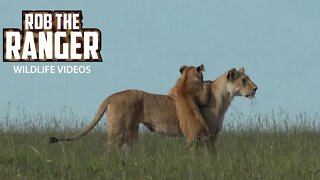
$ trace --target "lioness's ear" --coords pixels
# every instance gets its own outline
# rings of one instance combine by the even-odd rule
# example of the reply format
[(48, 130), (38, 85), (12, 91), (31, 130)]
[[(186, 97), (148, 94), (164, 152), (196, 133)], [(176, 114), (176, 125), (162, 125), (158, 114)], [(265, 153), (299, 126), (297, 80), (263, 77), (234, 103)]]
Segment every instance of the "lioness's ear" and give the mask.
[(183, 65), (182, 65), (179, 70), (182, 75), (183, 71), (189, 66)]
[(232, 81), (237, 77), (238, 73), (236, 69), (234, 68), (233, 68), (230, 70), (229, 71), (227, 75), (227, 79), (231, 81)]
[(197, 71), (200, 72), (205, 71), (205, 68), (203, 64), (201, 64), (201, 65), (197, 67)]
[(243, 68), (241, 68), (237, 71), (240, 73), (245, 74), (245, 69)]

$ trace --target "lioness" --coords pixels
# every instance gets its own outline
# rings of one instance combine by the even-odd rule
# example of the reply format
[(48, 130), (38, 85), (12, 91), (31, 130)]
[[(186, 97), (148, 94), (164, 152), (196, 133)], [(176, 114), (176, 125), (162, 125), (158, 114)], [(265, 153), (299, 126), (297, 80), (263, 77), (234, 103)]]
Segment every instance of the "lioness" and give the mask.
[[(48, 143), (54, 143), (60, 141), (69, 141), (77, 139), (89, 132), (99, 121), (105, 112), (107, 112), (108, 132), (107, 130), (108, 139), (107, 146), (109, 150), (114, 146), (131, 145), (138, 135), (138, 127), (141, 122), (151, 131), (170, 136), (183, 136), (182, 132), (180, 128), (176, 112), (174, 98), (169, 96), (152, 94), (137, 90), (128, 90), (113, 94), (104, 100), (95, 116), (89, 125), (73, 136), (68, 138), (61, 138), (51, 137)], [(257, 89), (257, 87), (245, 73), (244, 69), (237, 70), (233, 68), (214, 81), (207, 81), (203, 82), (210, 84), (210, 90), (208, 104), (200, 108), (201, 111), (208, 125), (211, 135), (209, 141), (210, 145), (214, 146), (218, 134), (222, 126), (225, 113), (234, 97), (237, 96), (254, 97)]]
[(181, 129), (185, 136), (187, 140), (188, 145), (195, 145), (197, 138), (204, 135), (209, 133), (209, 131), (207, 123), (204, 119), (198, 106), (207, 104), (209, 95), (209, 86), (204, 86), (203, 79), (202, 71), (204, 71), (204, 66), (202, 65), (197, 67), (189, 66), (191, 67), (183, 66), (180, 68), (181, 76), (177, 81), (175, 85), (175, 96), (176, 98), (175, 103), (177, 115)]

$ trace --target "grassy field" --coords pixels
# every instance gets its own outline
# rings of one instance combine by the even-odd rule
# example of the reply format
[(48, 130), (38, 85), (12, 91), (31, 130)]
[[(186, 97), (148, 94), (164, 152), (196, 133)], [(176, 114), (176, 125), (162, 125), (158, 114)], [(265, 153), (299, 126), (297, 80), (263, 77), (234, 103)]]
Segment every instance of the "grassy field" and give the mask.
[[(68, 117), (63, 118), (50, 115), (22, 115), (14, 118), (5, 113), (1, 115), (0, 132), (0, 179), (291, 179), (320, 179), (320, 131), (310, 122), (299, 122), (289, 126), (284, 123), (280, 123), (282, 128), (278, 128), (277, 123), (269, 116), (259, 116), (247, 117), (247, 123), (239, 123), (234, 127), (226, 127), (219, 137), (217, 145), (217, 150), (214, 154), (201, 149), (197, 152), (189, 152), (187, 149), (183, 138), (172, 138), (146, 132), (141, 133), (138, 141), (130, 152), (116, 152), (106, 155), (104, 151), (105, 141), (105, 133), (101, 126), (86, 136), (74, 142), (52, 144), (48, 144), (49, 137), (55, 135), (61, 136), (75, 132), (78, 127), (63, 128)], [(49, 126), (47, 122), (54, 122), (54, 127)], [(16, 121), (20, 125), (14, 125), (12, 121)], [(256, 121), (254, 127), (250, 121)]]

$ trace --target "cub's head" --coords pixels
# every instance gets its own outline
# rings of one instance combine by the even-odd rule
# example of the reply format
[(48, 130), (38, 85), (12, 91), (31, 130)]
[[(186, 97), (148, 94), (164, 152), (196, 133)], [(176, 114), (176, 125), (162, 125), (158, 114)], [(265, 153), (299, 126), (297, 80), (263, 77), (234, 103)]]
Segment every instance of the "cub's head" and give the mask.
[(254, 82), (251, 81), (249, 77), (245, 74), (245, 72), (244, 68), (239, 69), (238, 71), (234, 68), (230, 70), (226, 73), (226, 75), (228, 91), (234, 93), (234, 95), (239, 96), (244, 96), (249, 98), (253, 98), (254, 97), (257, 90), (257, 87)]
[(186, 66), (184, 65), (180, 67), (180, 70), (181, 76), (186, 78), (187, 80), (191, 81), (195, 80), (193, 81), (199, 81), (199, 79), (202, 83), (203, 79), (203, 71), (205, 71), (205, 68), (203, 64), (201, 64), (201, 65), (197, 67), (193, 66)]
[(168, 95), (172, 97), (176, 97), (176, 95), (177, 91), (181, 91), (183, 89), (187, 89), (187, 91), (193, 91), (193, 90), (198, 88), (201, 84), (203, 81), (203, 76), (202, 72), (204, 71), (204, 65), (201, 65), (197, 67), (191, 66), (186, 66), (184, 65), (180, 67), (180, 71), (181, 75), (176, 82), (176, 83), (173, 88), (171, 88), (168, 94)]

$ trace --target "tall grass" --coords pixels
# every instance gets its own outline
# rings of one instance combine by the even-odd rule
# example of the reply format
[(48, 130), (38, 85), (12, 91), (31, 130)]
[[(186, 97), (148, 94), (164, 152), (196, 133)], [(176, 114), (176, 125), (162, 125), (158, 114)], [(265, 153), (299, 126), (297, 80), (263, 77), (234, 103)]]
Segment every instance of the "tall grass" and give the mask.
[(143, 131), (130, 152), (122, 151), (117, 151), (110, 154), (105, 153), (104, 148), (106, 136), (104, 123), (83, 138), (73, 142), (52, 144), (48, 144), (49, 136), (66, 136), (75, 132), (87, 124), (78, 122), (78, 117), (68, 108), (63, 108), (57, 115), (53, 113), (43, 114), (27, 114), (23, 107), (17, 107), (13, 116), (12, 109), (8, 108), (5, 112), (0, 114), (0, 179), (130, 179), (320, 179), (320, 135), (318, 123), (320, 119), (317, 115), (309, 116), (305, 113), (291, 116), (281, 110), (267, 114), (258, 114), (245, 115), (238, 113), (229, 115), (225, 122), (225, 127), (218, 139), (216, 152), (212, 153), (202, 149), (196, 152), (189, 152), (186, 147), (184, 139), (167, 137)]

